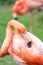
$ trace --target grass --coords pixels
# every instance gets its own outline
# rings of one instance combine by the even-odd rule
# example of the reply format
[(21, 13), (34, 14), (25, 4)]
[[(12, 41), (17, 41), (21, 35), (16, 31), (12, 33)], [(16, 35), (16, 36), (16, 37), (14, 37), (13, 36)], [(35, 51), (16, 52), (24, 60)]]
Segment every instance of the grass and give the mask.
[[(6, 31), (6, 26), (8, 22), (12, 19), (14, 19), (12, 17), (12, 13), (10, 8), (3, 8), (5, 9), (0, 9), (0, 48), (2, 44), (5, 37)], [(38, 37), (43, 41), (43, 13), (40, 13), (33, 15), (32, 19), (33, 17), (33, 24), (34, 22), (33, 27), (32, 33), (36, 35)], [(30, 25), (29, 13), (26, 14), (22, 16), (18, 15), (18, 21), (19, 21), (25, 25), (28, 31), (29, 31), (29, 25), (30, 27), (29, 23)], [(7, 56), (1, 59), (0, 57), (0, 65), (17, 65), (15, 63), (10, 56)]]

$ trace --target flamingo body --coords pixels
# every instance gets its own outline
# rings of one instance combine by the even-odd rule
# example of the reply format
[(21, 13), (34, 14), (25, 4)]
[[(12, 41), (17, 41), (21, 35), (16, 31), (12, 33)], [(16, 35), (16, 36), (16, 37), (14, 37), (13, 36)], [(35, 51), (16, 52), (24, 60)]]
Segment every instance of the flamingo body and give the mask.
[[(34, 35), (28, 32), (27, 31), (24, 25), (20, 23), (15, 20), (11, 20), (8, 24), (6, 30), (6, 36), (2, 46), (0, 50), (0, 57), (3, 57), (9, 54), (11, 57), (12, 55), (12, 57), (14, 60), (14, 62), (15, 60), (18, 65), (43, 65), (43, 44), (41, 40)], [(15, 29), (15, 31), (12, 31), (12, 27), (16, 28)], [(32, 40), (31, 41), (31, 42), (28, 41)], [(29, 46), (29, 44), (30, 44), (30, 45)]]
[[(30, 15), (32, 14), (32, 11), (36, 9), (38, 9), (38, 11), (42, 11), (42, 10), (43, 8), (41, 7), (43, 7), (43, 0), (17, 0), (14, 5), (12, 9), (13, 17), (15, 19), (17, 19), (17, 14), (22, 15), (23, 15), (29, 11), (31, 12), (31, 14)], [(33, 16), (30, 16), (30, 26), (30, 32), (32, 32), (32, 29), (33, 23), (32, 20), (33, 22), (32, 17)], [(39, 9), (41, 8), (42, 8), (42, 9)], [(31, 24), (32, 22), (32, 25)]]
[(17, 1), (16, 1), (12, 9), (12, 13), (17, 13), (21, 15), (27, 13), (25, 12), (30, 11), (36, 9), (37, 9), (43, 6), (43, 0), (19, 0)]

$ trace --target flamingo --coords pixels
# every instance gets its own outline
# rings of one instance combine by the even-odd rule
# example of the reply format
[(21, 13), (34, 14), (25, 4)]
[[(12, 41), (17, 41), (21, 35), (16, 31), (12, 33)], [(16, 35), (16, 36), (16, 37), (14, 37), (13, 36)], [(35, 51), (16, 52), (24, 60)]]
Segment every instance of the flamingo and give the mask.
[(33, 14), (32, 11), (36, 9), (38, 9), (39, 11), (40, 7), (43, 7), (43, 0), (17, 0), (14, 5), (12, 9), (13, 17), (13, 18), (17, 19), (17, 14), (23, 15), (24, 14), (29, 11), (31, 12), (30, 17), (30, 32), (32, 32), (32, 24), (33, 26), (32, 18)]
[[(22, 24), (15, 20), (10, 20), (12, 21), (8, 22), (6, 30), (6, 36), (4, 41), (0, 50), (0, 57), (2, 58), (6, 56), (7, 55), (8, 55), (12, 56), (13, 60), (19, 65), (43, 65), (43, 44), (41, 40), (31, 33), (27, 32), (26, 27)], [(16, 28), (14, 29), (16, 30), (12, 31), (12, 27)], [(31, 41), (31, 42), (30, 43), (30, 41)]]

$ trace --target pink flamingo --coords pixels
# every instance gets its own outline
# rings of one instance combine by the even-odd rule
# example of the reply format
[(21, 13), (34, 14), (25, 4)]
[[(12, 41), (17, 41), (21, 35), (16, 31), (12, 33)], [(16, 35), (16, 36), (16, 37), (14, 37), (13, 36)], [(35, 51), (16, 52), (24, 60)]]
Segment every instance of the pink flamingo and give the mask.
[[(8, 22), (6, 30), (6, 34), (5, 39), (0, 50), (0, 56), (1, 58), (7, 56), (5, 55), (10, 55), (13, 59), (18, 65), (43, 65), (43, 42), (34, 35), (31, 33), (27, 32), (27, 31), (24, 25), (15, 20), (12, 20)], [(12, 27), (16, 28), (14, 29), (16, 30), (12, 31)], [(30, 38), (31, 42), (30, 44), (29, 40)]]
[(30, 18), (30, 32), (32, 32), (32, 14), (33, 16), (32, 12), (34, 9), (38, 9), (43, 6), (43, 0), (17, 0), (14, 5), (12, 9), (13, 17), (14, 18), (18, 19), (17, 18), (17, 14), (23, 15), (24, 14), (29, 11), (31, 11)]

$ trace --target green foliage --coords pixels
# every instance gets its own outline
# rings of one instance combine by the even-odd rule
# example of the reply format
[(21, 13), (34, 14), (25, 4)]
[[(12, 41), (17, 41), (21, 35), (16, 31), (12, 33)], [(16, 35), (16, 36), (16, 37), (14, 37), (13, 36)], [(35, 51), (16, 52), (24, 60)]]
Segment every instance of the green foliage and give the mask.
[(13, 4), (16, 0), (1, 0), (0, 3), (0, 5), (9, 5)]

